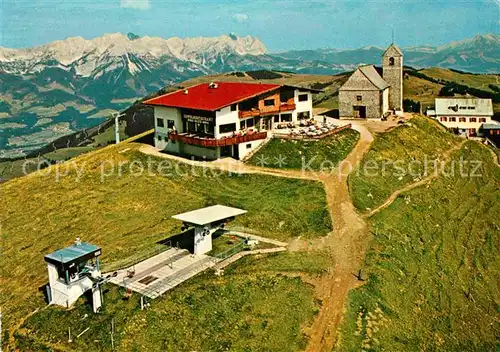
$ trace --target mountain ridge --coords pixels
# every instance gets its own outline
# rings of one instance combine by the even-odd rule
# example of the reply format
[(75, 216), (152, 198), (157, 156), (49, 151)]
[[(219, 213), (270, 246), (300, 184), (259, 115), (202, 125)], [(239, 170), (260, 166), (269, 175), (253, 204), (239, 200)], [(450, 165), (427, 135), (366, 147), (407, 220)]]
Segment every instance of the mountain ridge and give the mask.
[[(0, 48), (0, 127), (4, 132), (0, 138), (0, 150), (8, 155), (18, 155), (34, 150), (63, 135), (97, 125), (112, 112), (125, 109), (136, 100), (171, 85), (205, 75), (262, 70), (292, 72), (301, 74), (332, 75), (354, 70), (360, 63), (379, 65), (383, 49), (375, 46), (349, 50), (326, 49), (270, 53), (259, 39), (251, 36), (239, 37), (232, 33), (218, 37), (178, 38), (141, 37), (133, 33), (113, 33), (87, 40), (81, 37), (73, 37), (43, 45), (35, 48), (21, 49)], [(414, 49), (403, 49), (405, 54), (405, 64), (416, 68), (429, 67), (443, 67), (472, 72), (498, 72), (500, 54), (499, 35), (480, 35), (439, 48), (427, 46)]]
[[(114, 58), (132, 55), (147, 61), (150, 65), (157, 67), (161, 62), (162, 56), (169, 56), (176, 59), (209, 67), (211, 63), (215, 62), (218, 55), (234, 53), (240, 55), (263, 55), (268, 51), (260, 40), (251, 36), (239, 37), (232, 35), (224, 35), (217, 37), (204, 37), (186, 38), (172, 37), (167, 39), (147, 36), (141, 37), (135, 35), (131, 36), (120, 33), (111, 33), (88, 40), (81, 37), (71, 37), (32, 48), (16, 49), (0, 47), (0, 70), (8, 73), (19, 74), (37, 73), (45, 67), (38, 63), (55, 60), (55, 66), (68, 70), (74, 69), (75, 73), (85, 77), (90, 77), (99, 66), (99, 62), (104, 58)], [(134, 73), (136, 66), (128, 61), (130, 72)]]

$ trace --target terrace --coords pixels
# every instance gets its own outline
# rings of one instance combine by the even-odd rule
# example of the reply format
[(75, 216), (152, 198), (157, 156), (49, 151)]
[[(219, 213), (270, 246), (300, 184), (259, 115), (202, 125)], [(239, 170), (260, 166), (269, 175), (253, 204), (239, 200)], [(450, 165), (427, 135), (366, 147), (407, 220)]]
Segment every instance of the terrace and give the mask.
[(207, 137), (203, 137), (199, 135), (187, 133), (169, 133), (169, 139), (175, 141), (179, 141), (188, 144), (193, 145), (197, 145), (205, 147), (220, 147), (243, 143), (267, 138), (267, 132), (252, 132), (248, 131), (246, 135), (236, 135), (229, 137), (224, 137), (219, 139)]

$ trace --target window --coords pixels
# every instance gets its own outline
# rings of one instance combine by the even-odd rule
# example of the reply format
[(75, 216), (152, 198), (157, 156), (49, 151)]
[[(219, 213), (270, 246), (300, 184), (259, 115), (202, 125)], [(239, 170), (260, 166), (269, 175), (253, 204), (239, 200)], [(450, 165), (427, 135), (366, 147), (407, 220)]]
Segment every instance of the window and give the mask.
[(252, 147), (251, 143), (247, 143), (249, 144), (246, 144), (246, 149), (251, 149), (251, 145)]
[(158, 134), (157, 138), (160, 142), (162, 139), (163, 138), (159, 135)]
[(298, 101), (301, 102), (308, 101), (308, 94), (302, 94), (298, 95)]
[(477, 119), (473, 117), (469, 119), (469, 122), (477, 122)]
[(167, 120), (167, 127), (170, 129), (174, 128), (175, 122), (174, 120)]
[(359, 94), (356, 98), (358, 102), (361, 102), (362, 100), (362, 96), (360, 95)]
[(222, 135), (222, 133), (227, 133), (232, 132), (236, 130), (236, 123), (231, 123), (227, 124), (221, 125), (219, 127), (219, 131)]
[(473, 106), (469, 106), (468, 109), (473, 110), (475, 110), (475, 107)]
[(246, 122), (247, 121), (243, 120), (241, 121), (240, 122), (240, 129), (245, 129), (246, 127)]
[(395, 59), (392, 57), (390, 57), (389, 60), (389, 64), (390, 66), (394, 66), (395, 62)]
[(246, 120), (247, 129), (248, 128), (253, 127), (254, 125), (254, 119), (253, 118)]
[(231, 107), (231, 111), (236, 111), (237, 109), (237, 104), (232, 104)]
[(284, 88), (280, 90), (280, 100), (282, 103), (286, 103), (289, 100), (293, 100), (294, 98), (294, 90), (292, 89)]
[(459, 120), (459, 122), (466, 122), (466, 118), (464, 117), (460, 117)]
[(192, 121), (187, 121), (187, 132), (190, 133), (195, 133), (197, 132), (196, 127), (196, 123)]
[(309, 119), (310, 117), (310, 112), (308, 111), (304, 111), (306, 112), (299, 112), (297, 116), (299, 120), (302, 119)]
[(280, 118), (279, 115), (275, 115), (274, 118), (274, 123), (279, 123), (280, 122)]
[(208, 124), (210, 125), (205, 125), (206, 127), (206, 133), (212, 136), (214, 135), (214, 130), (215, 126), (212, 124)]
[(275, 104), (274, 99), (268, 99), (264, 100), (264, 106), (274, 106)]
[(281, 117), (281, 121), (283, 122), (287, 122), (292, 121), (292, 114), (282, 114)]
[(450, 117), (450, 120), (448, 121), (452, 122), (456, 122), (456, 118), (454, 117)]
[(442, 117), (441, 116), (440, 121), (447, 121), (447, 117)]
[(157, 118), (157, 126), (160, 127), (164, 127), (164, 120), (161, 118)]
[(467, 107), (463, 106), (462, 106), (458, 109), (463, 110), (467, 109)]
[(486, 118), (479, 118), (479, 122), (485, 123), (486, 122)]

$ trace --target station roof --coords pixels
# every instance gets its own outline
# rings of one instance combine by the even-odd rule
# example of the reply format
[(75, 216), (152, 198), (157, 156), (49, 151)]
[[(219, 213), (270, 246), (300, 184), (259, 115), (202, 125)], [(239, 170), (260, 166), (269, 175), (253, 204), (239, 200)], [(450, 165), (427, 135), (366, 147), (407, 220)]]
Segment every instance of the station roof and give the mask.
[(61, 265), (69, 264), (83, 260), (87, 260), (97, 256), (101, 254), (101, 248), (95, 245), (83, 242), (80, 244), (73, 244), (73, 245), (56, 251), (52, 253), (48, 254), (44, 257), (45, 261), (50, 262), (56, 264), (63, 264)]
[(209, 207), (203, 208), (173, 216), (171, 217), (173, 218), (190, 224), (202, 226), (215, 222), (221, 221), (230, 218), (240, 215), (244, 214), (248, 211), (240, 209), (221, 205), (215, 205)]

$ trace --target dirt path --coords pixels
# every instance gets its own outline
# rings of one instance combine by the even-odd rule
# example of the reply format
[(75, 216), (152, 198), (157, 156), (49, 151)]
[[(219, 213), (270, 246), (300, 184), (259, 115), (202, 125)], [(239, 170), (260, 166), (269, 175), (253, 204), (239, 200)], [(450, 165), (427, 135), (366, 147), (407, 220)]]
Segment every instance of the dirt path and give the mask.
[(204, 168), (215, 169), (238, 174), (261, 174), (279, 177), (304, 179), (309, 180), (319, 180), (315, 174), (294, 170), (288, 170), (272, 169), (256, 166), (248, 165), (236, 160), (229, 158), (220, 159), (215, 161), (205, 161), (191, 160), (168, 154), (159, 152), (157, 149), (150, 145), (141, 145), (139, 151), (145, 154), (154, 156), (179, 162), (193, 166)]
[[(434, 172), (419, 181), (409, 184), (402, 188), (397, 190), (390, 195), (385, 202), (364, 216), (364, 217), (368, 218), (378, 213), (389, 206), (397, 199), (399, 195), (413, 189), (425, 184), (439, 176), (439, 172)], [(463, 141), (463, 142), (449, 150), (443, 154), (444, 160), (441, 161), (447, 163), (451, 158), (454, 152), (458, 151), (465, 144), (466, 140)]]
[(264, 174), (280, 177), (287, 177), (321, 181), (324, 185), (329, 209), (335, 229), (325, 237), (311, 241), (305, 241), (298, 239), (292, 240), (289, 247), (292, 251), (316, 249), (325, 249), (331, 252), (334, 260), (328, 274), (314, 281), (317, 295), (322, 301), (321, 309), (311, 327), (306, 332), (310, 338), (306, 351), (331, 351), (335, 343), (337, 329), (341, 319), (348, 291), (359, 286), (360, 283), (353, 274), (357, 273), (362, 264), (363, 258), (370, 239), (370, 232), (363, 218), (358, 214), (351, 201), (349, 194), (347, 180), (349, 174), (359, 163), (373, 141), (373, 136), (365, 126), (353, 124), (353, 128), (360, 132), (360, 140), (344, 161), (334, 171), (327, 173), (321, 173), (286, 170), (280, 170), (251, 166), (233, 160), (225, 159), (214, 162), (204, 162), (189, 160), (159, 152), (151, 146), (141, 146), (140, 151), (147, 154), (182, 162), (195, 166), (214, 168), (231, 172)]
[(316, 283), (316, 290), (322, 302), (322, 308), (308, 331), (310, 338), (306, 351), (331, 351), (335, 345), (337, 334), (337, 329), (341, 320), (348, 291), (359, 286), (360, 283), (353, 274), (357, 273), (361, 266), (370, 237), (370, 232), (365, 222), (357, 212), (352, 203), (349, 194), (347, 180), (349, 173), (356, 167), (370, 147), (373, 137), (365, 127), (359, 126), (352, 126), (362, 134), (357, 145), (340, 166), (335, 174), (322, 176), (328, 203), (334, 226), (334, 230), (327, 236), (319, 240), (320, 246), (328, 249), (332, 254), (334, 261), (334, 265), (330, 270), (329, 274), (322, 277)]

